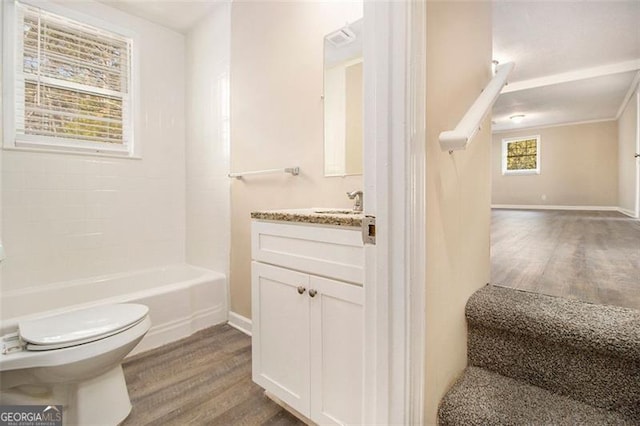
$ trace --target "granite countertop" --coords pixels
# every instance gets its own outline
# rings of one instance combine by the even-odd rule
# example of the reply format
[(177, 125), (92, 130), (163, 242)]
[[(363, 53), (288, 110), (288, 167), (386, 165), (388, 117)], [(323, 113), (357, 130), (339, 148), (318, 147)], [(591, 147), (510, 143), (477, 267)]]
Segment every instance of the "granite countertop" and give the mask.
[(255, 211), (251, 213), (251, 218), (259, 220), (279, 221), (316, 224), (324, 225), (350, 227), (360, 227), (362, 224), (363, 213), (353, 213), (348, 209), (322, 208), (309, 208), (307, 209), (295, 209), (277, 210)]

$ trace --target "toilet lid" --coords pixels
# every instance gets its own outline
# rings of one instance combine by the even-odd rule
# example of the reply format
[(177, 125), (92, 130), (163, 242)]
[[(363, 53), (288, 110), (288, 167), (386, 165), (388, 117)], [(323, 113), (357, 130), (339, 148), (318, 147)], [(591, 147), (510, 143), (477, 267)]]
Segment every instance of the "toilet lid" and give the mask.
[(56, 349), (86, 343), (110, 336), (131, 327), (139, 322), (147, 315), (149, 310), (147, 306), (139, 304), (112, 304), (83, 309), (31, 320), (21, 321), (19, 325), (20, 336), (24, 342), (28, 343), (27, 350), (45, 350)]

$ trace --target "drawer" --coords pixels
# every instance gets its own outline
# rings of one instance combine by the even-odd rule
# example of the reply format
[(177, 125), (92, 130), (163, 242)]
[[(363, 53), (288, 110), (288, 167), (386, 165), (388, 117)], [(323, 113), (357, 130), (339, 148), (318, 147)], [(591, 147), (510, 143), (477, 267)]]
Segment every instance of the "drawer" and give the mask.
[(285, 267), (291, 269), (362, 285), (364, 278), (364, 250), (360, 228), (344, 228), (274, 222), (252, 221), (252, 258), (257, 261)]

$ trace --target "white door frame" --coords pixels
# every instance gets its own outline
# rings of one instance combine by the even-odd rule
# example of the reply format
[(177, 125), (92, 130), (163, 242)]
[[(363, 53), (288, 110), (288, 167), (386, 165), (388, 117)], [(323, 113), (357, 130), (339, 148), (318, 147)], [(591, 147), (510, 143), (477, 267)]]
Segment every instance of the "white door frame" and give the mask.
[(365, 276), (365, 391), (363, 412), (365, 424), (422, 424), (424, 396), (425, 248), (425, 170), (426, 70), (426, 14), (424, 2), (372, 2), (364, 3), (365, 154), (364, 168), (365, 214), (376, 216), (377, 227), (376, 246), (365, 246), (366, 265)]
[[(635, 98), (636, 106), (636, 145), (635, 154), (640, 154), (640, 86), (636, 86)], [(635, 217), (636, 219), (640, 219), (640, 158), (635, 158), (636, 174), (636, 179), (635, 186), (636, 184)]]

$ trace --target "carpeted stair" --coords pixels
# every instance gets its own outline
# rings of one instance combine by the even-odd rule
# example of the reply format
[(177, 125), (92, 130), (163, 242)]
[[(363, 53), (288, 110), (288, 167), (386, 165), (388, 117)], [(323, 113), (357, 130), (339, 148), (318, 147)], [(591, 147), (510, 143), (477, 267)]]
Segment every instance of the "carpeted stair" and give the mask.
[(468, 326), (468, 367), (461, 377), (442, 400), (439, 411), (439, 424), (444, 425), (640, 425), (640, 310), (598, 305), (489, 285), (475, 293), (468, 301), (466, 311)]

